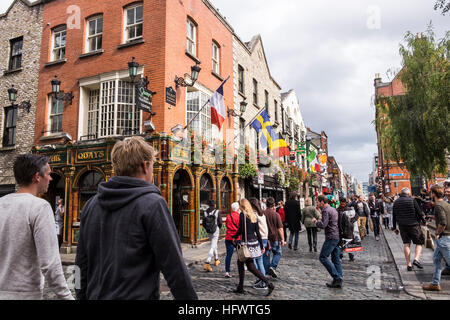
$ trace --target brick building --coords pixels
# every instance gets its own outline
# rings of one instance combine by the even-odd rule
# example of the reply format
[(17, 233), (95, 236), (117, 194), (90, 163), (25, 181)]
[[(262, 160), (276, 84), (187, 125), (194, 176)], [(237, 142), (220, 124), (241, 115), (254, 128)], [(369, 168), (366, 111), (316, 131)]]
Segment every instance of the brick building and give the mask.
[[(186, 137), (180, 142), (172, 129), (185, 126), (226, 78), (231, 76), (224, 86), (225, 105), (233, 109), (233, 29), (207, 0), (166, 1), (159, 0), (96, 2), (85, 0), (46, 0), (44, 11), (39, 83), (34, 141), (36, 152), (51, 156), (54, 182), (45, 196), (53, 206), (57, 198), (64, 198), (66, 207), (64, 240), (68, 248), (77, 243), (80, 213), (85, 203), (96, 191), (99, 183), (109, 179), (113, 174), (110, 158), (110, 151), (117, 140), (132, 135), (142, 135), (159, 152), (154, 168), (154, 182), (167, 200), (182, 241), (194, 243), (207, 237), (200, 226), (200, 216), (207, 200), (216, 199), (219, 207), (227, 211), (236, 196), (235, 189), (237, 178), (234, 164), (223, 165), (214, 163), (214, 151), (201, 150), (202, 164), (192, 164), (191, 144)], [(210, 145), (217, 141), (227, 141), (227, 130), (233, 130), (233, 121), (226, 119), (220, 132), (211, 123), (210, 104), (206, 106), (190, 127)], [(134, 83), (148, 76), (148, 89), (153, 92), (151, 112), (136, 109)], [(52, 91), (52, 81), (56, 75), (66, 99), (56, 99)], [(130, 79), (128, 66), (133, 56), (138, 64), (137, 79)], [(200, 64), (201, 70), (194, 85), (190, 77), (192, 65)], [(184, 82), (175, 83), (176, 76), (185, 78)]]
[[(3, 54), (0, 57), (0, 144), (0, 196), (14, 192), (17, 188), (13, 174), (12, 165), (15, 157), (19, 154), (30, 152), (33, 145), (33, 135), (34, 131), (38, 85), (39, 62), (42, 30), (43, 6), (41, 1), (31, 3), (25, 0), (15, 0), (4, 14), (0, 14), (0, 50)], [(13, 86), (17, 91), (17, 101), (13, 104), (9, 101), (8, 90)], [(23, 102), (29, 102), (29, 113), (26, 109), (16, 107)]]

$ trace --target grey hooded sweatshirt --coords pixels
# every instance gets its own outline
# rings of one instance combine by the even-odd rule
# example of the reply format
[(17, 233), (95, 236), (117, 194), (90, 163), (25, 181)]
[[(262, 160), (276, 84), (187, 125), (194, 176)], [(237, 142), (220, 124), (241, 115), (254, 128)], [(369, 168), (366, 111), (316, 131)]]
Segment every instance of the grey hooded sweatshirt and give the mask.
[(175, 299), (191, 300), (197, 298), (192, 282), (183, 258), (179, 238), (172, 218), (165, 200), (156, 186), (140, 179), (123, 176), (114, 176), (109, 181), (99, 185), (98, 194), (88, 201), (82, 211), (76, 260), (76, 264), (80, 269), (80, 285), (76, 293), (79, 300), (89, 299), (137, 300), (160, 299), (160, 272), (162, 272)]

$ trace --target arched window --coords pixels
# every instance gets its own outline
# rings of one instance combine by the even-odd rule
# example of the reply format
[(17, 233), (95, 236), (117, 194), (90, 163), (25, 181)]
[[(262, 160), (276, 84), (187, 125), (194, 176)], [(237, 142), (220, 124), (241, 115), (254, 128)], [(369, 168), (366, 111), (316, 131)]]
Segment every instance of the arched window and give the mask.
[(208, 201), (213, 199), (213, 183), (211, 177), (207, 174), (203, 174), (200, 180), (200, 205), (202, 210), (206, 210), (208, 207)]
[(220, 190), (221, 208), (220, 208), (223, 212), (227, 213), (231, 212), (231, 184), (228, 178), (224, 177), (221, 181), (220, 186)]

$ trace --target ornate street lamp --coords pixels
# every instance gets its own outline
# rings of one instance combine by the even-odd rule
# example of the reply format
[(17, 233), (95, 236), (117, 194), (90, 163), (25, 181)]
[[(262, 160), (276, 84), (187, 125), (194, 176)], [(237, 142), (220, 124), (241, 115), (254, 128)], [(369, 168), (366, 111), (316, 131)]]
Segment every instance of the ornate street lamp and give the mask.
[(20, 109), (26, 109), (28, 114), (30, 112), (31, 104), (29, 100), (28, 101), (24, 101), (17, 105), (14, 104), (17, 99), (17, 89), (14, 88), (14, 85), (13, 85), (7, 90), (8, 92), (8, 97), (13, 107), (16, 107)]
[(195, 65), (191, 67), (191, 81), (193, 81), (189, 84), (187, 83), (185, 79), (181, 77), (175, 76), (175, 84), (177, 90), (179, 86), (185, 87), (189, 86), (192, 87), (198, 79), (199, 73), (201, 70), (201, 68), (199, 66), (200, 62), (196, 62), (196, 64)]
[(134, 83), (134, 79), (135, 79), (137, 75), (137, 71), (139, 66), (139, 63), (135, 62), (135, 57), (132, 57), (132, 61), (130, 62), (128, 62), (129, 74), (130, 77), (133, 83)]
[(244, 99), (240, 104), (240, 114), (237, 114), (234, 110), (234, 109), (227, 108), (227, 112), (228, 116), (235, 116), (242, 117), (246, 110), (247, 104)]
[(54, 79), (51, 80), (52, 90), (53, 95), (56, 100), (59, 100), (70, 101), (70, 105), (72, 105), (72, 101), (74, 97), (72, 93), (72, 91), (67, 93), (64, 93), (66, 92), (60, 90), (61, 81), (58, 80), (56, 74), (54, 78)]

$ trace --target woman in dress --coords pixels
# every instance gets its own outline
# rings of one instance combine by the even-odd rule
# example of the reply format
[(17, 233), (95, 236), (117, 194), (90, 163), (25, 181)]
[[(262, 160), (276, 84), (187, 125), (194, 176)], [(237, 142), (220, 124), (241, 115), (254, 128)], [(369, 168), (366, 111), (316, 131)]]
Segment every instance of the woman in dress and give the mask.
[(244, 264), (246, 265), (248, 270), (263, 282), (267, 284), (268, 290), (267, 296), (271, 294), (274, 289), (274, 286), (267, 277), (266, 277), (258, 270), (256, 268), (253, 261), (261, 256), (265, 251), (259, 229), (258, 220), (257, 216), (254, 212), (250, 202), (246, 199), (241, 199), (240, 204), (241, 210), (239, 222), (239, 229), (233, 237), (233, 242), (236, 243), (236, 239), (241, 235), (241, 242), (246, 243), (250, 253), (250, 258), (243, 262), (237, 260), (239, 276), (239, 283), (237, 289), (232, 292), (236, 293), (245, 294), (243, 287), (244, 286), (245, 274)]

